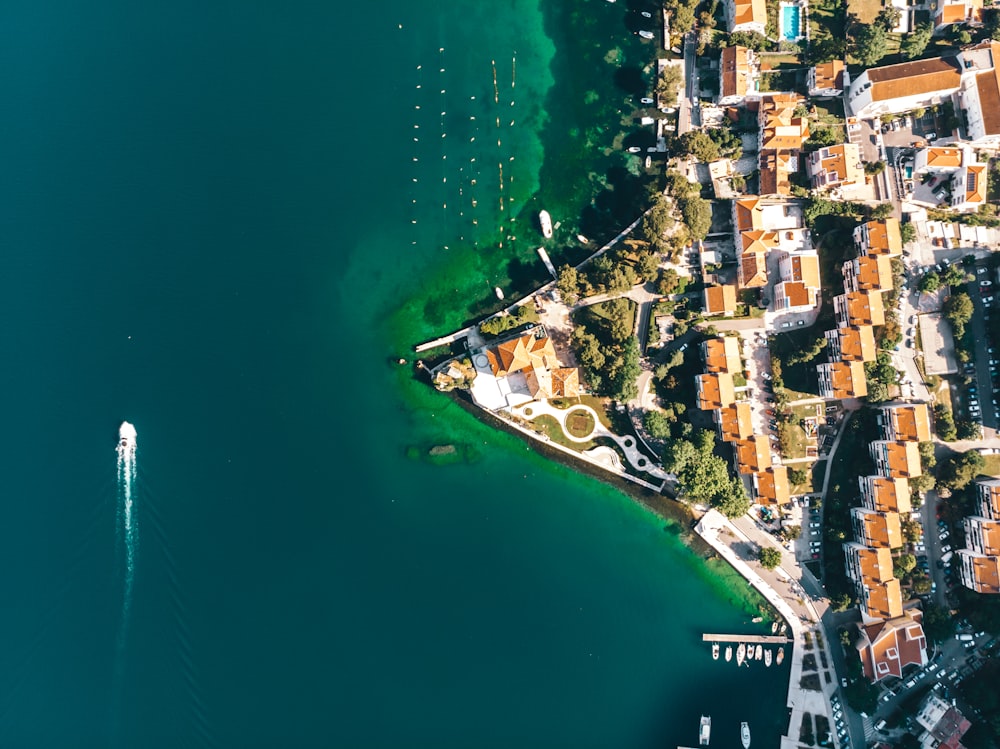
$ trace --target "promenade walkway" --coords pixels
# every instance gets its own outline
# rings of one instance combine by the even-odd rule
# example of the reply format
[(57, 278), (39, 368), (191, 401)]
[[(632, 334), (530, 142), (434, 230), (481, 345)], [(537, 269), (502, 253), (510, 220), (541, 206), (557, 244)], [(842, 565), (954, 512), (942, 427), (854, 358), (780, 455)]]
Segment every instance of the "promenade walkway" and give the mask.
[[(695, 527), (696, 532), (708, 543), (756, 589), (761, 593), (786, 621), (791, 632), (792, 648), (787, 704), (790, 711), (789, 727), (781, 743), (782, 749), (797, 749), (801, 726), (806, 713), (832, 716), (827, 688), (833, 680), (828, 678), (830, 658), (817, 652), (825, 650), (826, 642), (821, 636), (820, 615), (809, 596), (790, 572), (782, 567), (770, 572), (751, 562), (753, 550), (763, 543), (780, 548), (766, 533), (754, 534), (754, 540), (739, 526), (730, 521), (716, 510), (710, 510)], [(802, 688), (804, 654), (808, 647), (814, 648), (821, 691)], [(791, 567), (791, 572), (800, 574), (799, 567)], [(811, 643), (807, 647), (807, 634)]]
[[(512, 414), (530, 421), (542, 415), (551, 416), (558, 422), (566, 438), (571, 441), (582, 444), (599, 437), (605, 437), (614, 441), (621, 450), (632, 467), (647, 474), (652, 478), (662, 482), (667, 480), (669, 475), (638, 448), (636, 439), (632, 436), (621, 436), (612, 432), (604, 426), (595, 410), (589, 406), (581, 404), (564, 409), (557, 408), (545, 401), (534, 401), (512, 408)], [(585, 412), (591, 416), (594, 422), (594, 428), (587, 434), (581, 437), (572, 435), (566, 425), (567, 417), (580, 412)], [(595, 457), (605, 456), (602, 461), (607, 459), (606, 450), (616, 455), (615, 451), (608, 447), (598, 447), (589, 452), (599, 451)]]

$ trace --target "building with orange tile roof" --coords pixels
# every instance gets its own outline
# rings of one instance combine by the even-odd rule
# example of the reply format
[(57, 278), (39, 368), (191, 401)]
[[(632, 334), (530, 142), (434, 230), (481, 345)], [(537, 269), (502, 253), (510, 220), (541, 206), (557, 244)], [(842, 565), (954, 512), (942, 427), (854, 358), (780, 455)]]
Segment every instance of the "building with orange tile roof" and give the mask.
[(745, 474), (758, 473), (772, 466), (769, 446), (765, 437), (752, 436), (745, 439), (734, 441), (733, 445), (739, 472)]
[(960, 87), (956, 95), (956, 114), (964, 120), (966, 140), (976, 147), (993, 147), (1000, 141), (1000, 44), (990, 39), (977, 45), (963, 49), (962, 55), (966, 60), (967, 68)]
[(976, 482), (977, 496), (978, 503), (977, 508), (979, 515), (985, 517), (996, 520), (1000, 520), (1000, 479), (984, 479)]
[(877, 414), (878, 423), (881, 427), (884, 438), (889, 440), (924, 442), (932, 439), (929, 420), (929, 413), (926, 403), (895, 403), (879, 407)]
[(733, 201), (733, 225), (736, 232), (760, 230), (764, 228), (763, 213), (763, 205), (761, 199), (757, 196), (747, 196)]
[(735, 314), (737, 305), (736, 286), (732, 284), (714, 284), (705, 286), (704, 293), (704, 309), (706, 315), (720, 315), (731, 316)]
[(764, 35), (766, 31), (767, 18), (765, 0), (726, 0), (725, 5), (727, 23), (729, 32), (742, 31), (754, 31)]
[(790, 485), (787, 466), (781, 465), (772, 465), (771, 467), (761, 472), (753, 474), (752, 478), (754, 490), (755, 501), (759, 504), (768, 506), (789, 504), (791, 502)]
[(847, 96), (849, 113), (859, 118), (868, 118), (884, 114), (905, 112), (921, 107), (928, 108), (947, 100), (960, 86), (962, 79), (962, 67), (960, 61), (953, 56), (918, 60), (868, 69), (851, 82)]
[(837, 361), (817, 365), (820, 397), (831, 399), (859, 398), (867, 395), (867, 381), (862, 361)]
[(1000, 520), (994, 520), (978, 516), (970, 516), (965, 518), (964, 522), (966, 541), (966, 547), (972, 551), (985, 555), (1000, 556)]
[(900, 581), (894, 578), (884, 582), (858, 586), (859, 606), (864, 621), (869, 621), (890, 619), (901, 616), (903, 612), (903, 601)]
[(761, 195), (777, 195), (786, 196), (791, 194), (791, 175), (799, 170), (799, 154), (810, 133), (807, 117), (796, 116), (795, 109), (806, 102), (795, 93), (764, 94), (759, 102), (758, 113), (759, 134), (758, 159), (760, 189)]
[(869, 256), (861, 255), (851, 260), (847, 261), (842, 265), (845, 291), (876, 291), (881, 292), (890, 291), (894, 288), (891, 258), (885, 255), (877, 255)]
[(937, 146), (932, 146), (917, 149), (914, 154), (913, 174), (921, 174), (946, 170), (955, 170), (962, 166), (965, 153), (964, 149), (958, 146), (945, 147)]
[(899, 221), (893, 217), (888, 219), (868, 221), (855, 228), (854, 235), (855, 245), (861, 253), (868, 256), (877, 255), (886, 255), (890, 257), (897, 257), (902, 255), (902, 244)]
[(877, 357), (877, 352), (873, 326), (851, 326), (828, 331), (824, 334), (828, 342), (828, 354), (831, 361), (855, 361), (862, 362), (875, 361)]
[(807, 79), (809, 96), (814, 98), (819, 97), (838, 97), (842, 95), (848, 77), (842, 60), (837, 59), (827, 62), (817, 64), (809, 69)]
[(731, 405), (735, 402), (735, 388), (732, 374), (726, 373), (707, 373), (696, 376), (696, 383), (699, 408), (703, 410), (713, 410)]
[(961, 582), (965, 587), (978, 593), (987, 594), (1000, 594), (1000, 556), (988, 556), (965, 549), (960, 549), (957, 553), (959, 564)]
[(560, 397), (577, 397), (582, 391), (578, 368), (562, 367), (557, 359), (551, 339), (546, 335), (544, 329), (538, 326), (532, 332), (507, 339), (485, 349), (485, 359), (483, 366), (488, 368), (493, 377), (500, 380), (516, 375), (524, 376), (524, 385), (532, 399), (546, 399)]
[(923, 666), (927, 664), (926, 639), (922, 626), (922, 614), (917, 608), (905, 609), (902, 616), (870, 623), (859, 624), (860, 637), (856, 644), (861, 660), (864, 675), (872, 682), (877, 682), (886, 677), (891, 676), (902, 679), (903, 669), (909, 665)]
[(759, 68), (756, 52), (752, 49), (740, 46), (734, 45), (722, 49), (720, 60), (720, 90), (718, 101), (719, 106), (736, 106), (741, 105), (749, 93), (756, 93)]
[(879, 512), (865, 508), (856, 507), (851, 509), (852, 524), (857, 541), (869, 547), (894, 549), (902, 546), (901, 524), (899, 514), (894, 512)]
[(885, 324), (884, 306), (882, 296), (880, 292), (859, 291), (855, 292), (851, 291), (834, 297), (833, 302), (835, 316), (838, 326), (842, 327), (863, 326), (877, 326)]
[(894, 578), (894, 573), (892, 551), (887, 547), (871, 548), (855, 541), (842, 544), (845, 554), (845, 564), (847, 577), (860, 586), (884, 583)]
[(733, 442), (745, 439), (753, 435), (754, 431), (750, 404), (746, 401), (737, 401), (729, 406), (715, 410), (713, 417), (718, 427), (721, 439), (727, 442)]
[(709, 338), (702, 342), (701, 349), (706, 366), (706, 371), (711, 373), (726, 372), (733, 374), (741, 372), (743, 368), (740, 352), (739, 339), (735, 336), (719, 336)]
[(783, 281), (796, 281), (801, 282), (808, 287), (818, 290), (820, 286), (820, 267), (818, 253), (814, 250), (807, 250), (798, 252), (784, 253), (780, 261), (779, 268)]
[(934, 18), (935, 32), (942, 32), (948, 27), (955, 24), (977, 24), (981, 22), (982, 18), (983, 0), (960, 0), (956, 2), (947, 0), (940, 4)]
[(768, 279), (766, 259), (766, 252), (745, 251), (739, 255), (737, 268), (738, 284), (740, 288), (759, 288), (767, 285)]
[(858, 480), (864, 507), (879, 512), (909, 513), (912, 509), (909, 482), (903, 478), (892, 478), (881, 476), (859, 476)]
[(775, 309), (779, 311), (788, 311), (792, 312), (809, 310), (817, 305), (817, 289), (809, 287), (798, 281), (784, 281), (774, 286), (774, 297)]
[(806, 162), (807, 170), (813, 190), (855, 190), (866, 185), (865, 173), (862, 166), (860, 149), (857, 144), (845, 143), (822, 148), (808, 155)]
[(881, 475), (892, 478), (914, 478), (922, 474), (919, 446), (917, 442), (909, 442), (880, 440), (870, 443), (870, 452), (878, 470)]
[(952, 179), (952, 191), (951, 208), (956, 211), (965, 212), (977, 211), (986, 202), (987, 182), (987, 164), (980, 162), (966, 164), (962, 169), (958, 170)]

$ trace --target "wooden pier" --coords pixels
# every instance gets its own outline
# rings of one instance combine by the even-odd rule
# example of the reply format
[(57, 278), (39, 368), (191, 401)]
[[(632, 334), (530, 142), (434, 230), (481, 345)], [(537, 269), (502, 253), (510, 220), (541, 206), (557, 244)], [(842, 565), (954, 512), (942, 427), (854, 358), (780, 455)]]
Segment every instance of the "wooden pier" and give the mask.
[(777, 644), (782, 645), (791, 643), (793, 641), (786, 636), (780, 635), (775, 636), (769, 635), (743, 635), (721, 634), (702, 634), (703, 641), (710, 642), (730, 643), (737, 644), (742, 643), (765, 644)]

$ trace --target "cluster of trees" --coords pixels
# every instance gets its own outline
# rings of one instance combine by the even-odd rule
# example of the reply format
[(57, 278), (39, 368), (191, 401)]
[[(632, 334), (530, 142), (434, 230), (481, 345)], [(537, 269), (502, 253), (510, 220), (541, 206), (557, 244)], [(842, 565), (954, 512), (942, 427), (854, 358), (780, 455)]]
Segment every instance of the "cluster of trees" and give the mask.
[(692, 156), (705, 164), (723, 158), (739, 159), (742, 154), (742, 143), (740, 139), (732, 130), (724, 128), (712, 128), (704, 130), (692, 130), (679, 137), (676, 142), (676, 149), (679, 154)]
[(676, 105), (680, 88), (683, 78), (683, 74), (681, 66), (677, 65), (666, 65), (662, 70), (657, 80), (655, 90), (661, 104), (663, 106), (671, 107)]
[(853, 53), (859, 64), (866, 68), (874, 66), (888, 51), (889, 34), (899, 22), (901, 14), (899, 9), (889, 5), (880, 12), (873, 23), (862, 26), (855, 36)]
[(971, 318), (973, 313), (973, 304), (970, 297), (965, 291), (952, 294), (946, 301), (943, 308), (945, 316), (952, 326), (956, 339), (960, 339), (964, 337), (965, 331), (965, 326)]
[(681, 276), (674, 268), (665, 268), (660, 271), (656, 287), (659, 294), (664, 295), (681, 294), (685, 293), (690, 280), (687, 276)]
[(688, 33), (693, 29), (696, 17), (696, 11), (701, 0), (666, 0), (664, 6), (670, 15), (670, 24), (672, 33), (682, 35)]
[(811, 196), (808, 201), (803, 211), (803, 216), (807, 226), (812, 227), (816, 220), (822, 216), (829, 215), (857, 218), (864, 216), (866, 211), (865, 204), (848, 201), (836, 201), (817, 196)]
[(670, 252), (675, 257), (690, 241), (704, 239), (710, 230), (712, 217), (711, 204), (700, 196), (701, 186), (690, 182), (682, 175), (677, 172), (667, 172), (667, 195), (659, 195), (643, 221), (643, 235), (656, 252)]
[(972, 450), (949, 457), (942, 463), (938, 472), (937, 481), (938, 486), (953, 491), (964, 489), (985, 467), (985, 459), (977, 451)]
[(657, 276), (660, 260), (659, 254), (649, 249), (631, 253), (619, 248), (596, 258), (583, 272), (570, 265), (563, 265), (558, 271), (556, 285), (564, 300), (571, 305), (580, 298), (600, 293), (626, 292), (642, 280), (651, 280)]
[(923, 54), (931, 39), (933, 32), (933, 26), (928, 21), (917, 25), (909, 34), (905, 35), (900, 45), (900, 52), (905, 59), (910, 60), (914, 59)]
[(897, 384), (899, 375), (898, 370), (893, 366), (890, 356), (885, 351), (880, 351), (875, 362), (868, 362), (864, 365), (868, 389), (868, 394), (867, 398), (869, 403), (880, 403), (890, 399), (889, 386)]
[(692, 428), (688, 421), (680, 421), (688, 409), (684, 403), (674, 402), (665, 404), (662, 410), (646, 412), (643, 419), (643, 424), (646, 432), (655, 439), (662, 440), (668, 440), (678, 436), (678, 431), (684, 436), (690, 436)]
[(935, 424), (935, 430), (939, 438), (945, 441), (954, 441), (957, 437), (956, 425), (954, 420), (952, 411), (943, 403), (938, 403), (934, 406)]
[(758, 552), (758, 560), (762, 567), (768, 570), (772, 570), (778, 567), (781, 563), (782, 557), (781, 553), (778, 549), (771, 547), (761, 547)]
[(800, 348), (790, 353), (785, 359), (785, 365), (792, 366), (802, 363), (807, 363), (815, 359), (826, 347), (828, 342), (825, 336), (821, 334), (814, 338), (812, 344), (808, 346)]
[(515, 309), (512, 314), (495, 316), (484, 320), (480, 325), (480, 332), (489, 336), (497, 336), (507, 331), (529, 322), (534, 322), (538, 321), (538, 315), (532, 307), (525, 305)]
[(633, 400), (637, 395), (637, 379), (640, 373), (638, 341), (633, 334), (634, 306), (628, 299), (620, 298), (585, 308), (578, 313), (578, 324), (573, 331), (573, 341), (578, 359), (583, 367), (586, 379), (594, 391), (622, 402)]
[(922, 276), (918, 284), (918, 289), (922, 292), (931, 293), (935, 292), (943, 286), (956, 287), (966, 283), (969, 279), (969, 274), (958, 265), (954, 264), (949, 266), (940, 274), (934, 270), (929, 271)]
[(740, 517), (750, 509), (750, 501), (740, 476), (731, 475), (729, 465), (725, 460), (714, 453), (715, 436), (712, 431), (700, 430), (693, 435), (693, 440), (679, 439), (670, 441), (664, 450), (663, 461), (664, 468), (678, 477), (682, 493), (692, 501), (707, 503), (730, 518)]

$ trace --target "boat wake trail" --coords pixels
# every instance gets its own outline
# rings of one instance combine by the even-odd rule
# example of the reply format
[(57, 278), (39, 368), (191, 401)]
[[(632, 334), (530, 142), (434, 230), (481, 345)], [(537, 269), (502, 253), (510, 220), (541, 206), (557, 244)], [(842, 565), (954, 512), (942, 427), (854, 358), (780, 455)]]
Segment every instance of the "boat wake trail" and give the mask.
[(119, 497), (117, 522), (124, 542), (124, 586), (121, 623), (119, 634), (119, 651), (123, 648), (128, 626), (134, 584), (135, 560), (137, 541), (137, 532), (134, 505), (134, 492), (136, 476), (136, 459), (137, 435), (134, 426), (128, 422), (123, 422), (119, 431), (119, 443), (117, 447), (118, 463), (118, 493)]

